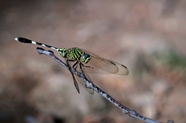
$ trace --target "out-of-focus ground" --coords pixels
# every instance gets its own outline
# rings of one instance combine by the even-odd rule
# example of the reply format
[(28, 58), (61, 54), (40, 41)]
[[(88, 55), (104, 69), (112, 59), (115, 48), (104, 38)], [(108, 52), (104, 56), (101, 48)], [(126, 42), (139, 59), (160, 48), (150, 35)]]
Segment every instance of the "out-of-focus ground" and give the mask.
[(104, 74), (94, 74), (91, 78), (93, 82), (117, 100), (123, 104), (145, 116), (162, 122), (166, 122), (171, 119), (178, 123), (186, 123), (186, 21), (186, 0), (156, 0), (152, 1), (146, 0), (86, 0), (53, 0), (49, 1), (39, 0), (27, 1), (19, 0), (9, 1), (1, 0), (0, 3), (0, 122), (3, 123), (132, 123), (140, 123), (142, 122), (122, 113), (119, 109), (96, 93), (92, 96), (81, 87), (81, 94), (78, 94), (73, 84), (71, 76), (67, 70), (48, 57), (38, 54), (34, 45), (24, 44), (14, 41), (14, 38), (20, 36), (55, 46), (68, 48), (76, 46), (88, 50), (106, 58), (114, 60), (127, 66), (130, 72), (128, 76), (123, 76)]

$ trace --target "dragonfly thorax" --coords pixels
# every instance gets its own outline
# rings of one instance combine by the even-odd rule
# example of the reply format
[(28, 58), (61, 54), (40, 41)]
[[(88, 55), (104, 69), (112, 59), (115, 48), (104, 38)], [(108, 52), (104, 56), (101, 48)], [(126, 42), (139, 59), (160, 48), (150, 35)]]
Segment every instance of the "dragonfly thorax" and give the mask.
[(67, 49), (63, 48), (59, 48), (58, 52), (59, 52), (60, 55), (64, 58), (69, 59), (67, 60), (78, 61), (84, 63), (88, 63), (90, 60), (90, 55), (87, 53), (86, 53), (80, 49), (76, 47), (74, 48)]

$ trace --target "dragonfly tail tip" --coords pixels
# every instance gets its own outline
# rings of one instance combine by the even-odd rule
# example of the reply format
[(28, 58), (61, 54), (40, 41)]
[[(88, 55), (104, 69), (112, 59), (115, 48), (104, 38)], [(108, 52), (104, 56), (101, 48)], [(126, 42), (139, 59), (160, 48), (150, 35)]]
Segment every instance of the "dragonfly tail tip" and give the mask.
[(18, 41), (18, 38), (14, 38), (14, 40)]

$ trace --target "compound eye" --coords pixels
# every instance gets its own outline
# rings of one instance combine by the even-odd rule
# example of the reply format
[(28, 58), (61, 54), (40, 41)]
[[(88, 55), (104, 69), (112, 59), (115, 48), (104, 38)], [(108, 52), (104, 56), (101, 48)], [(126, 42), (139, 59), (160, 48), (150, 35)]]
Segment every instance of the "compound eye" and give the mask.
[(84, 55), (85, 59), (90, 58), (90, 55), (86, 53)]
[(90, 55), (86, 53), (85, 53), (83, 57), (81, 59), (82, 62), (87, 63), (90, 61)]

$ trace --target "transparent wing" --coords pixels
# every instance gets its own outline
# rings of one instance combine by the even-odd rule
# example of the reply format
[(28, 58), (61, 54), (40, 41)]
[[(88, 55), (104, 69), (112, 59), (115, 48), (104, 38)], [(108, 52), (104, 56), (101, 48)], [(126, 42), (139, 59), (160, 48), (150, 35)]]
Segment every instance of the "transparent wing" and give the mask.
[[(76, 78), (72, 80), (75, 80), (74, 83), (75, 86), (77, 91), (79, 92), (77, 93), (80, 93), (79, 89), (77, 85), (78, 85), (77, 82), (81, 83), (81, 84), (85, 89), (86, 90), (91, 94), (93, 95), (94, 94), (94, 90), (92, 89), (87, 88), (84, 81), (80, 78), (77, 76), (73, 76)], [(91, 80), (86, 71), (83, 65), (82, 67), (82, 71), (81, 71), (80, 67), (80, 63), (78, 63), (74, 66), (74, 70), (75, 68), (78, 72), (82, 72), (83, 71), (85, 76), (87, 77), (87, 79), (91, 81)], [(71, 67), (77, 62), (69, 62), (69, 64)]]
[[(75, 77), (72, 71), (70, 69), (69, 71), (71, 74), (73, 79), (74, 85), (78, 93), (80, 93), (79, 87)], [(67, 66), (68, 64), (71, 68), (71, 62), (67, 61), (66, 60)]]
[[(92, 95), (94, 94), (94, 90), (92, 89), (87, 88), (84, 81), (80, 78), (76, 76), (75, 75), (76, 80), (80, 83), (81, 83), (81, 84), (85, 89), (87, 91)], [(84, 68), (84, 66), (82, 66), (82, 71), (83, 69), (84, 74), (87, 78), (90, 82), (91, 80), (89, 76)], [(80, 72), (81, 72), (80, 66), (78, 63), (77, 66), (76, 70)]]
[[(93, 95), (94, 94), (94, 90), (92, 89), (87, 88), (84, 81), (80, 78), (78, 77), (76, 77), (79, 83), (80, 81), (81, 84), (85, 89), (86, 90), (91, 94)], [(87, 79), (91, 81), (90, 77), (89, 76), (86, 72), (83, 66), (82, 65), (82, 69), (84, 73), (87, 78)], [(80, 66), (78, 64), (77, 71), (81, 72)]]
[(99, 56), (92, 53), (88, 51), (84, 51), (87, 53), (91, 56), (91, 58), (89, 62), (88, 61), (87, 66), (91, 66), (88, 68), (91, 68), (89, 69), (85, 69), (89, 71), (91, 69), (100, 69), (109, 72), (107, 73), (122, 75), (127, 75), (129, 72), (126, 66), (123, 65), (114, 61), (109, 60), (104, 58), (99, 57)]

